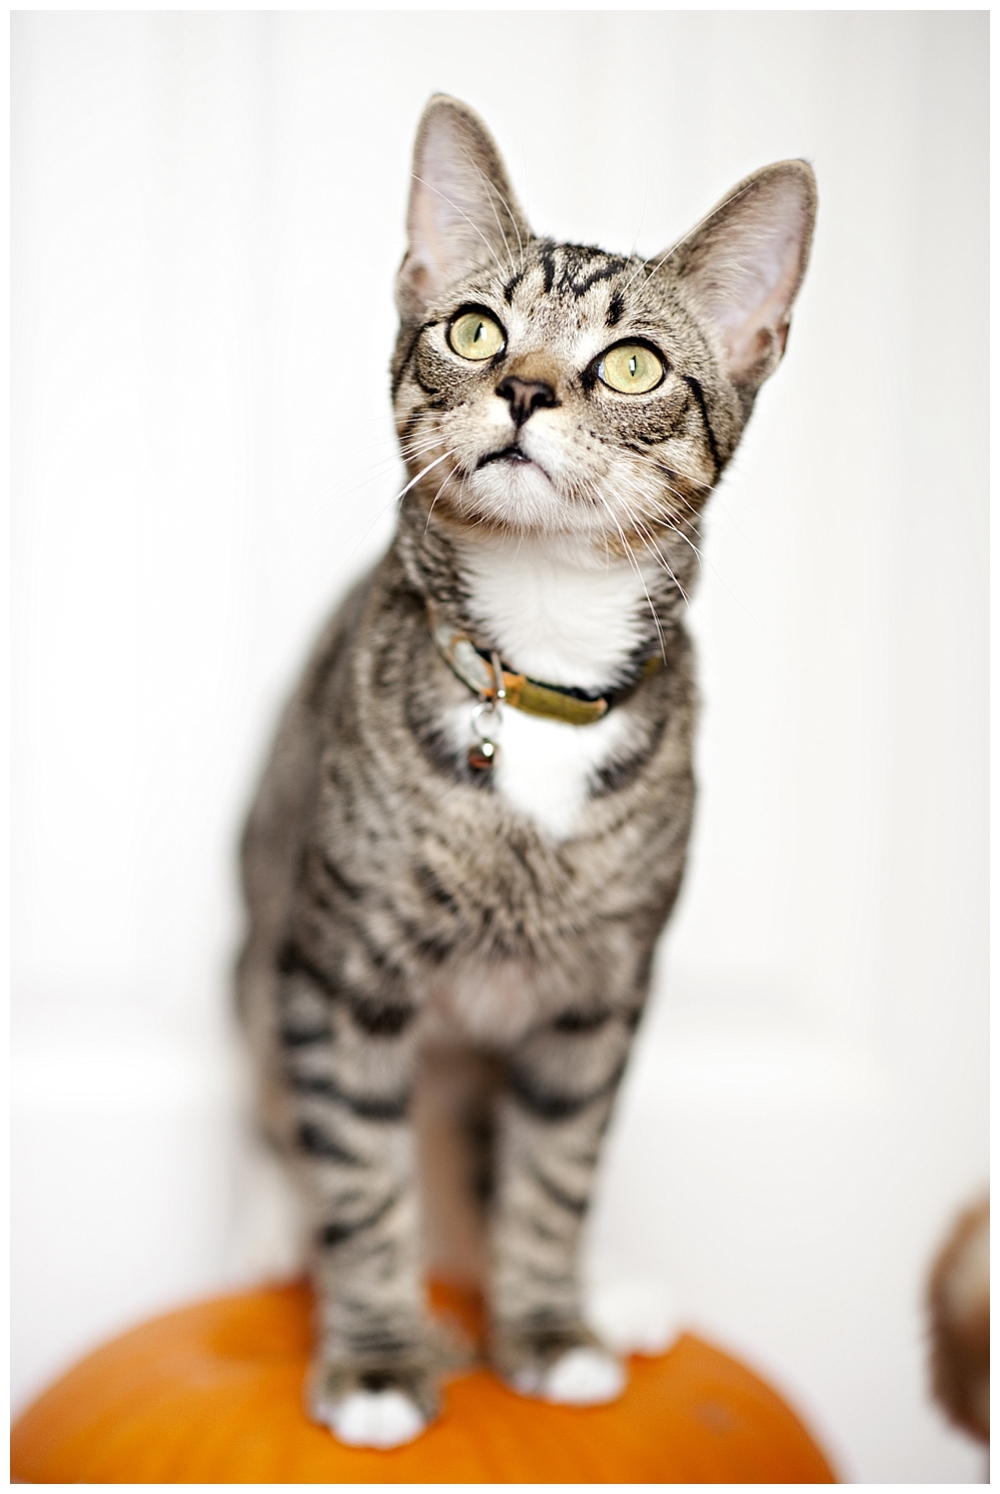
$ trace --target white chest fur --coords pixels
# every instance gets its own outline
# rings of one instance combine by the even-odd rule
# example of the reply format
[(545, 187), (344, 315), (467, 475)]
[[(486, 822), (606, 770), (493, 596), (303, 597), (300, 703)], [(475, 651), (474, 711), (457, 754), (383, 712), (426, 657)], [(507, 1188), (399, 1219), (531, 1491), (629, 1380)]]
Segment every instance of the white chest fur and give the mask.
[[(626, 676), (629, 657), (641, 637), (642, 610), (648, 606), (645, 581), (630, 564), (558, 550), (552, 545), (521, 539), (472, 545), (461, 558), (474, 612), (484, 627), (483, 643), (494, 645), (513, 668), (537, 680), (587, 689), (609, 688)], [(615, 710), (594, 725), (579, 727), (506, 708), (504, 712), (495, 775), (496, 790), (554, 839), (564, 840), (575, 834), (597, 769), (627, 745), (631, 728), (627, 712)], [(469, 740), (469, 711), (458, 713), (453, 726), (464, 742)]]

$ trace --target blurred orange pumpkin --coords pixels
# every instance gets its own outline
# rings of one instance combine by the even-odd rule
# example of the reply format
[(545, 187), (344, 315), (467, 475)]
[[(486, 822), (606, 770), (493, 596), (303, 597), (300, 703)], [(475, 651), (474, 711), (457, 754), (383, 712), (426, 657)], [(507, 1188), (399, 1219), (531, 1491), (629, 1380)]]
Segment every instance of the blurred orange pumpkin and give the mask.
[[(301, 1390), (309, 1348), (311, 1296), (307, 1287), (296, 1283), (222, 1298), (169, 1314), (125, 1334), (86, 1358), (41, 1396), (13, 1427), (12, 1478), (26, 1482), (148, 1483), (706, 1482), (834, 1482), (836, 1477), (797, 1417), (767, 1385), (736, 1361), (694, 1337), (684, 1336), (661, 1358), (634, 1357), (628, 1390), (617, 1404), (580, 1410), (519, 1398), (484, 1369), (466, 1373), (446, 1386), (444, 1415), (413, 1443), (389, 1452), (349, 1449), (305, 1418)], [(432, 1287), (432, 1305), (476, 1332), (480, 1325), (475, 1300), (455, 1288)]]

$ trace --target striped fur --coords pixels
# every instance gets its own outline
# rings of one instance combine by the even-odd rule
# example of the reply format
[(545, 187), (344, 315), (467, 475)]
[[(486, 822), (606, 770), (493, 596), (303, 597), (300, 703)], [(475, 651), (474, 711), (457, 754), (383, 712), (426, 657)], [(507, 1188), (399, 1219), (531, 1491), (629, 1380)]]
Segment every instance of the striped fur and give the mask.
[[(695, 688), (682, 610), (695, 576), (703, 503), (734, 450), (760, 383), (778, 362), (808, 249), (814, 206), (812, 175), (801, 162), (782, 163), (751, 178), (669, 256), (649, 262), (532, 237), (486, 131), (466, 107), (440, 97), (429, 104), (417, 138), (408, 253), (397, 286), (402, 323), (392, 368), (395, 416), (409, 478), (391, 551), (334, 616), (287, 710), (245, 834), (242, 865), (251, 925), (238, 972), (240, 1005), (258, 1062), (262, 1115), (298, 1176), (309, 1210), (321, 1333), (312, 1382), (312, 1412), (346, 1438), (386, 1445), (389, 1403), (419, 1408), (399, 1437), (435, 1414), (443, 1350), (423, 1319), (423, 1239), (453, 1272), (487, 1272), (494, 1364), (508, 1382), (530, 1393), (575, 1398), (602, 1398), (614, 1384), (582, 1319), (575, 1258), (601, 1142), (646, 994), (654, 946), (679, 890), (692, 814)], [(614, 709), (621, 726), (565, 760), (580, 780), (562, 820), (536, 811), (525, 783), (541, 763), (558, 772), (558, 741), (519, 723), (508, 775), (470, 769), (463, 730), (475, 701), (436, 654), (426, 621), (428, 597), (454, 627), (505, 651), (518, 670), (536, 645), (554, 683), (616, 686), (658, 650), (665, 664)], [(597, 376), (603, 350), (631, 338), (656, 347), (667, 368), (662, 384), (643, 396), (614, 394)], [(502, 352), (475, 364), (451, 351), (447, 326), (467, 306), (486, 309), (506, 332)], [(623, 618), (594, 633), (587, 681), (572, 645), (588, 631), (587, 595), (614, 610), (618, 573)], [(550, 391), (548, 401), (519, 423), (497, 385), (508, 375)], [(481, 1235), (475, 1195), (488, 1200), (488, 1246)], [(491, 553), (511, 580), (496, 588)]]

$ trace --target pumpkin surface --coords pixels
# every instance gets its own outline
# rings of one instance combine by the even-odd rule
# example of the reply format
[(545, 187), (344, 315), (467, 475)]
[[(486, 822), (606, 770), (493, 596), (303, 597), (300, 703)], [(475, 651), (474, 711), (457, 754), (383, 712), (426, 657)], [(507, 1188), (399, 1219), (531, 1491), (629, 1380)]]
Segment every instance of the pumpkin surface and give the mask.
[[(149, 1483), (726, 1482), (835, 1482), (830, 1466), (797, 1417), (765, 1383), (733, 1358), (686, 1334), (664, 1356), (632, 1358), (627, 1392), (613, 1405), (580, 1409), (529, 1401), (511, 1392), (481, 1367), (455, 1377), (445, 1387), (443, 1415), (416, 1442), (392, 1451), (349, 1449), (306, 1418), (301, 1393), (311, 1341), (311, 1293), (302, 1283), (218, 1298), (153, 1320), (92, 1353), (45, 1392), (20, 1418), (12, 1433), (12, 1478), (26, 1482)], [(440, 1285), (431, 1288), (432, 1307), (474, 1338), (482, 1337), (481, 1311), (472, 1295)]]

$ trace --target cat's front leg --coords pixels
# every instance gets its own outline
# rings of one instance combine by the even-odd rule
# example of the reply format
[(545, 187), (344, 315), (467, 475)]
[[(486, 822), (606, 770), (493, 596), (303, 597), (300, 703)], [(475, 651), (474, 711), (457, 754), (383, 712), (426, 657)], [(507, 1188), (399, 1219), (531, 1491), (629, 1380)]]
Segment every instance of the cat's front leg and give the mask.
[(350, 1445), (391, 1447), (413, 1439), (437, 1412), (439, 1354), (425, 1317), (413, 1136), (409, 1116), (416, 1057), (416, 1012), (392, 980), (352, 983), (343, 974), (364, 963), (363, 952), (347, 952), (324, 968), (314, 954), (291, 940), (282, 950), (279, 1039), (291, 1112), (289, 1142), (310, 1217), (312, 1270), (317, 1296), (318, 1342), (307, 1388), (309, 1413)]
[(578, 1264), (580, 1234), (589, 1203), (599, 1149), (632, 1036), (633, 1022), (620, 1013), (594, 1009), (567, 1011), (526, 1038), (510, 1056), (499, 1115), (496, 1190), (492, 1225), (491, 1352), (497, 1370), (516, 1390), (550, 1400), (583, 1405), (614, 1400), (624, 1387), (625, 1371), (588, 1328), (583, 1319)]

